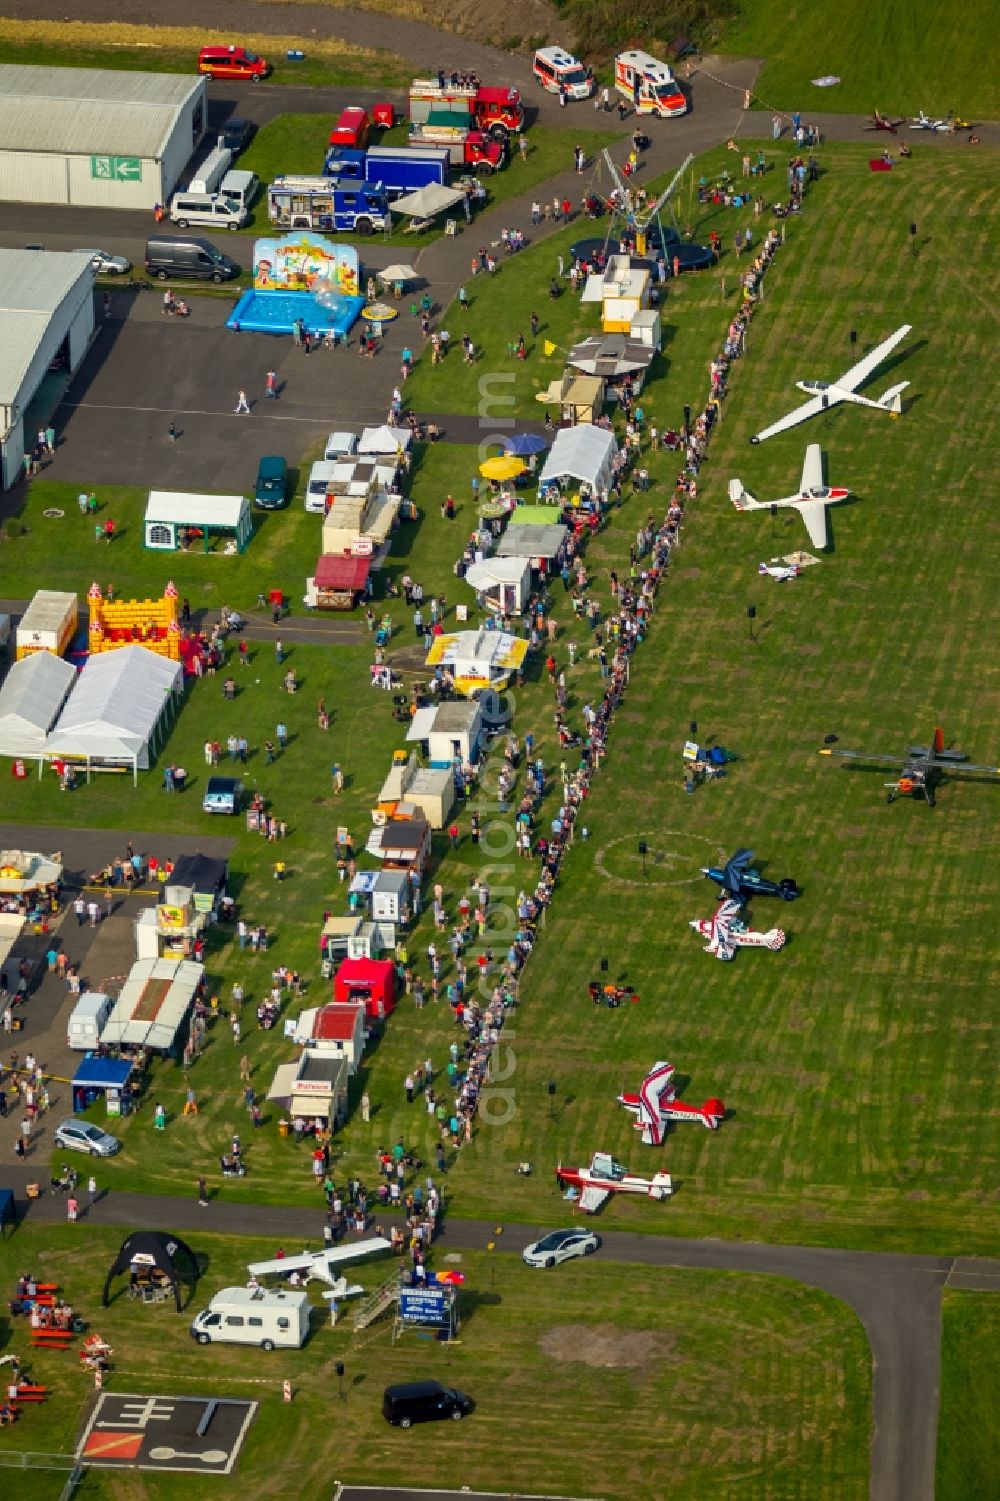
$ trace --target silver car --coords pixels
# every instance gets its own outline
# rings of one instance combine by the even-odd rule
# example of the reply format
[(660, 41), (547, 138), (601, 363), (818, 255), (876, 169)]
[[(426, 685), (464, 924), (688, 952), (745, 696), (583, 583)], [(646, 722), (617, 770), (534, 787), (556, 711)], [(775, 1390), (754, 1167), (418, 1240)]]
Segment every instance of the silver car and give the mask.
[(103, 250), (84, 248), (77, 252), (89, 255), (95, 271), (102, 274), (115, 275), (126, 275), (131, 268), (131, 262), (125, 257), (112, 254)]
[(56, 1129), (54, 1136), (55, 1143), (60, 1147), (89, 1153), (93, 1156), (108, 1157), (120, 1151), (121, 1143), (117, 1138), (90, 1122), (74, 1120), (69, 1120), (61, 1123)]
[(580, 1228), (553, 1231), (523, 1250), (523, 1260), (528, 1266), (548, 1268), (574, 1257), (592, 1255), (600, 1247), (600, 1239), (594, 1232)]

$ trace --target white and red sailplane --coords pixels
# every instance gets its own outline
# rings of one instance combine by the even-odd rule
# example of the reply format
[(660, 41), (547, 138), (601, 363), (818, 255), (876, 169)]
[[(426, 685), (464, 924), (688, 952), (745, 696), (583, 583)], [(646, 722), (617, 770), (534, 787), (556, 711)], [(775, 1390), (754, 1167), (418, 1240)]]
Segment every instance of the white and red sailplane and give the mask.
[[(729, 482), (729, 496), (737, 511), (768, 511), (773, 507), (792, 508), (798, 511), (814, 546), (822, 549), (828, 546), (827, 507), (845, 500), (851, 492), (846, 488), (829, 486), (824, 482), (822, 449), (819, 444), (811, 444), (806, 448), (799, 493), (769, 501), (759, 501), (736, 477)], [(770, 573), (782, 580), (795, 575), (798, 569), (774, 570), (761, 563), (761, 571)]]
[(644, 1079), (637, 1093), (623, 1093), (618, 1098), (620, 1104), (636, 1117), (635, 1129), (641, 1131), (643, 1143), (656, 1146), (661, 1144), (666, 1133), (666, 1126), (671, 1121), (700, 1121), (707, 1129), (716, 1130), (725, 1116), (725, 1105), (719, 1098), (710, 1098), (701, 1107), (677, 1100), (673, 1081), (675, 1067), (667, 1062), (657, 1062)]

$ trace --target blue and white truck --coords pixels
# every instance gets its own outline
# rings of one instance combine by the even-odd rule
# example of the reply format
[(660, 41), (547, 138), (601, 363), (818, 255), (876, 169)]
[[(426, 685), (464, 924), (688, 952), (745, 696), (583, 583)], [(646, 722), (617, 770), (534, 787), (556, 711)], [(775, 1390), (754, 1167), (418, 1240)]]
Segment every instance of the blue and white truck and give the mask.
[(375, 187), (356, 181), (350, 182), (330, 177), (280, 176), (271, 183), (268, 190), (268, 216), (271, 222), (283, 228), (349, 232), (366, 235), (385, 227), (388, 211), (387, 195)]

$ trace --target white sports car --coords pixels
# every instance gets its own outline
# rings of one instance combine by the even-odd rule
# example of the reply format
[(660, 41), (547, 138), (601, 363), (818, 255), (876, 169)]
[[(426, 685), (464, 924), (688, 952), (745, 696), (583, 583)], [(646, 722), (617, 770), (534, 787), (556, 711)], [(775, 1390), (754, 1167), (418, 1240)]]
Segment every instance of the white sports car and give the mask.
[(580, 1228), (553, 1231), (524, 1249), (523, 1261), (529, 1266), (549, 1268), (561, 1262), (580, 1256), (592, 1255), (600, 1247), (600, 1239), (594, 1232)]

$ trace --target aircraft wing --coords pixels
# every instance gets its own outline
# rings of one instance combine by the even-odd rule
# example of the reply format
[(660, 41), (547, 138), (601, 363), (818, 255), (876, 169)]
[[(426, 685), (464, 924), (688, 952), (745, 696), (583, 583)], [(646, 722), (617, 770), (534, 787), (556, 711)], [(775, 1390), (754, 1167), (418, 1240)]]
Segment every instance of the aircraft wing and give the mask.
[(316, 1259), (316, 1253), (304, 1252), (300, 1254), (249, 1264), (247, 1268), (249, 1275), (257, 1277), (276, 1275), (289, 1276), (293, 1271), (304, 1272), (313, 1270)]
[(898, 329), (835, 382), (836, 386), (854, 391), (873, 373), (889, 354), (911, 331), (911, 325), (903, 325)]
[(813, 500), (800, 503), (798, 507), (812, 544), (819, 549), (824, 549), (828, 544), (828, 523), (826, 502), (821, 500)]
[(804, 495), (814, 489), (822, 486), (823, 480), (822, 450), (820, 444), (809, 444), (806, 449), (801, 480), (801, 490)]
[(594, 1213), (602, 1206), (609, 1196), (610, 1190), (601, 1188), (593, 1185), (588, 1185), (582, 1189), (578, 1203), (582, 1211), (586, 1213)]
[(813, 397), (794, 410), (752, 437), (750, 443), (757, 444), (778, 433), (791, 428), (817, 415), (838, 399), (825, 392), (822, 396)]

